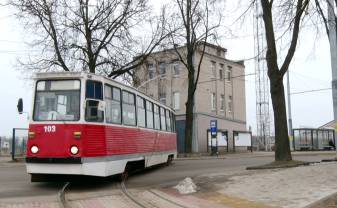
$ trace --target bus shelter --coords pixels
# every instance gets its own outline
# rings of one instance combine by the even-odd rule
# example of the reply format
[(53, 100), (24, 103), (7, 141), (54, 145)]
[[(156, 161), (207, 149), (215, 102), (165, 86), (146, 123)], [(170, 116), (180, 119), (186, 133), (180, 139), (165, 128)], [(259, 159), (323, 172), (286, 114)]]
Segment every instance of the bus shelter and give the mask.
[(320, 129), (304, 128), (300, 128), (298, 129), (293, 129), (293, 146), (295, 151), (308, 150), (335, 150), (335, 146), (336, 142), (335, 139), (334, 130), (332, 129)]

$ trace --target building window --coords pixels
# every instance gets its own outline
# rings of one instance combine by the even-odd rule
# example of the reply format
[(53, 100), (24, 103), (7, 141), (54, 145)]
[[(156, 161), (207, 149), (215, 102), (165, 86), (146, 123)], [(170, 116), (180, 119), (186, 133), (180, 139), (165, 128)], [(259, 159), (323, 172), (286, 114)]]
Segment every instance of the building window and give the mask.
[(216, 52), (217, 56), (219, 56), (220, 58), (221, 54), (221, 49), (217, 49), (217, 54)]
[(178, 77), (180, 74), (180, 69), (179, 62), (174, 62), (172, 66), (173, 70), (173, 75), (174, 77)]
[(136, 125), (136, 118), (135, 99), (135, 95), (132, 93), (125, 91), (123, 91), (122, 94), (122, 110), (123, 124), (130, 125)]
[(166, 104), (166, 93), (164, 92), (165, 93), (160, 93), (159, 95), (159, 99), (160, 103), (167, 105)]
[(179, 110), (180, 108), (180, 92), (174, 92), (173, 95), (173, 109), (175, 110)]
[(216, 63), (217, 62), (211, 61), (211, 68), (212, 78), (216, 78)]
[(223, 111), (224, 111), (225, 103), (224, 95), (222, 94), (221, 93), (220, 100), (220, 110)]
[(145, 102), (144, 98), (138, 96), (137, 99), (137, 116), (138, 126), (141, 127), (145, 127), (146, 125), (145, 107)]
[(229, 96), (228, 103), (228, 112), (232, 112), (232, 96)]
[(148, 64), (148, 75), (149, 79), (153, 79), (155, 75), (155, 69), (153, 64)]
[(161, 77), (165, 77), (166, 75), (166, 64), (164, 62), (160, 62), (162, 63), (159, 63), (159, 73)]
[(223, 78), (224, 72), (224, 65), (222, 64), (220, 64), (219, 74), (219, 78), (221, 81), (224, 77)]
[(211, 110), (216, 110), (216, 97), (215, 93), (211, 93)]
[(227, 81), (230, 82), (232, 78), (232, 67), (230, 66), (228, 66), (227, 73)]

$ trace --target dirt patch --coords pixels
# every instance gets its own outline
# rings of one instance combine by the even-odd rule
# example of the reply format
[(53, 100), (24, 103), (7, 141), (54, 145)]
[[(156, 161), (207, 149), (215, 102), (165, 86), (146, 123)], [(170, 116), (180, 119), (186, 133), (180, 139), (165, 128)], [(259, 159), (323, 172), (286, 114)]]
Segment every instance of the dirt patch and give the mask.
[(308, 206), (305, 208), (337, 208), (337, 193), (334, 194), (329, 196), (323, 199)]
[(270, 169), (287, 168), (302, 166), (306, 166), (311, 164), (310, 162), (306, 162), (300, 161), (293, 160), (289, 161), (275, 161), (264, 165), (258, 166), (253, 166), (245, 168), (248, 170)]

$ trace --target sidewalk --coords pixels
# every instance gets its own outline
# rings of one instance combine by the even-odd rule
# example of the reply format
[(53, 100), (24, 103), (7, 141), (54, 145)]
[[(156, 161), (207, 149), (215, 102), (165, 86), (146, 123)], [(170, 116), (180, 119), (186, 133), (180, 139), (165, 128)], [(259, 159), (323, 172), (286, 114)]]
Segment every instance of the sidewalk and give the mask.
[(0, 156), (0, 163), (6, 163), (12, 161), (11, 157), (9, 156)]
[[(266, 152), (258, 151), (260, 152), (255, 151), (257, 152), (230, 152), (221, 154), (217, 156), (211, 156), (210, 153), (186, 154), (186, 158), (183, 154), (178, 155), (177, 160), (187, 160), (206, 159), (216, 159), (237, 158), (241, 158), (262, 157), (270, 157), (274, 156), (275, 152)], [(326, 155), (328, 159), (329, 158), (332, 158), (330, 159), (337, 157), (337, 155), (336, 151), (295, 151), (297, 152), (292, 152), (290, 153), (294, 156), (307, 156), (322, 155)]]

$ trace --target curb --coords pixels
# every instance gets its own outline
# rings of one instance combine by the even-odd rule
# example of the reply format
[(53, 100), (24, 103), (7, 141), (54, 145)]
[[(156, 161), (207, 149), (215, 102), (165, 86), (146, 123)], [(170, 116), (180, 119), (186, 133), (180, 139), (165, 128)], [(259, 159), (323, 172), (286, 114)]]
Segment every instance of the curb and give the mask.
[(323, 202), (327, 201), (333, 197), (336, 197), (337, 193), (337, 192), (332, 194), (331, 194), (316, 201), (304, 207), (305, 208), (312, 208), (320, 206), (320, 207), (325, 203)]
[(321, 162), (336, 162), (337, 160), (337, 158), (332, 158), (334, 159), (322, 159)]
[(277, 165), (263, 166), (256, 166), (246, 167), (246, 170), (259, 170), (272, 169), (289, 168), (297, 167), (302, 166), (309, 166), (311, 164), (318, 163), (316, 162), (305, 162), (301, 163), (295, 164)]
[[(174, 160), (199, 160), (218, 159), (224, 159), (243, 158), (250, 158), (255, 157), (253, 158), (264, 157), (270, 157), (274, 156), (274, 152), (268, 152), (266, 155), (265, 152), (260, 153), (258, 152), (249, 153), (236, 153), (222, 154), (217, 157), (218, 156), (212, 156), (197, 154), (188, 155), (181, 154), (181, 156), (177, 155), (179, 156)], [(336, 155), (336, 151), (326, 152), (321, 152), (317, 151), (319, 152), (292, 152), (292, 156), (308, 156), (327, 155)], [(337, 157), (333, 160), (337, 162)]]
[(179, 157), (174, 160), (213, 160), (222, 159), (226, 159), (226, 157)]

